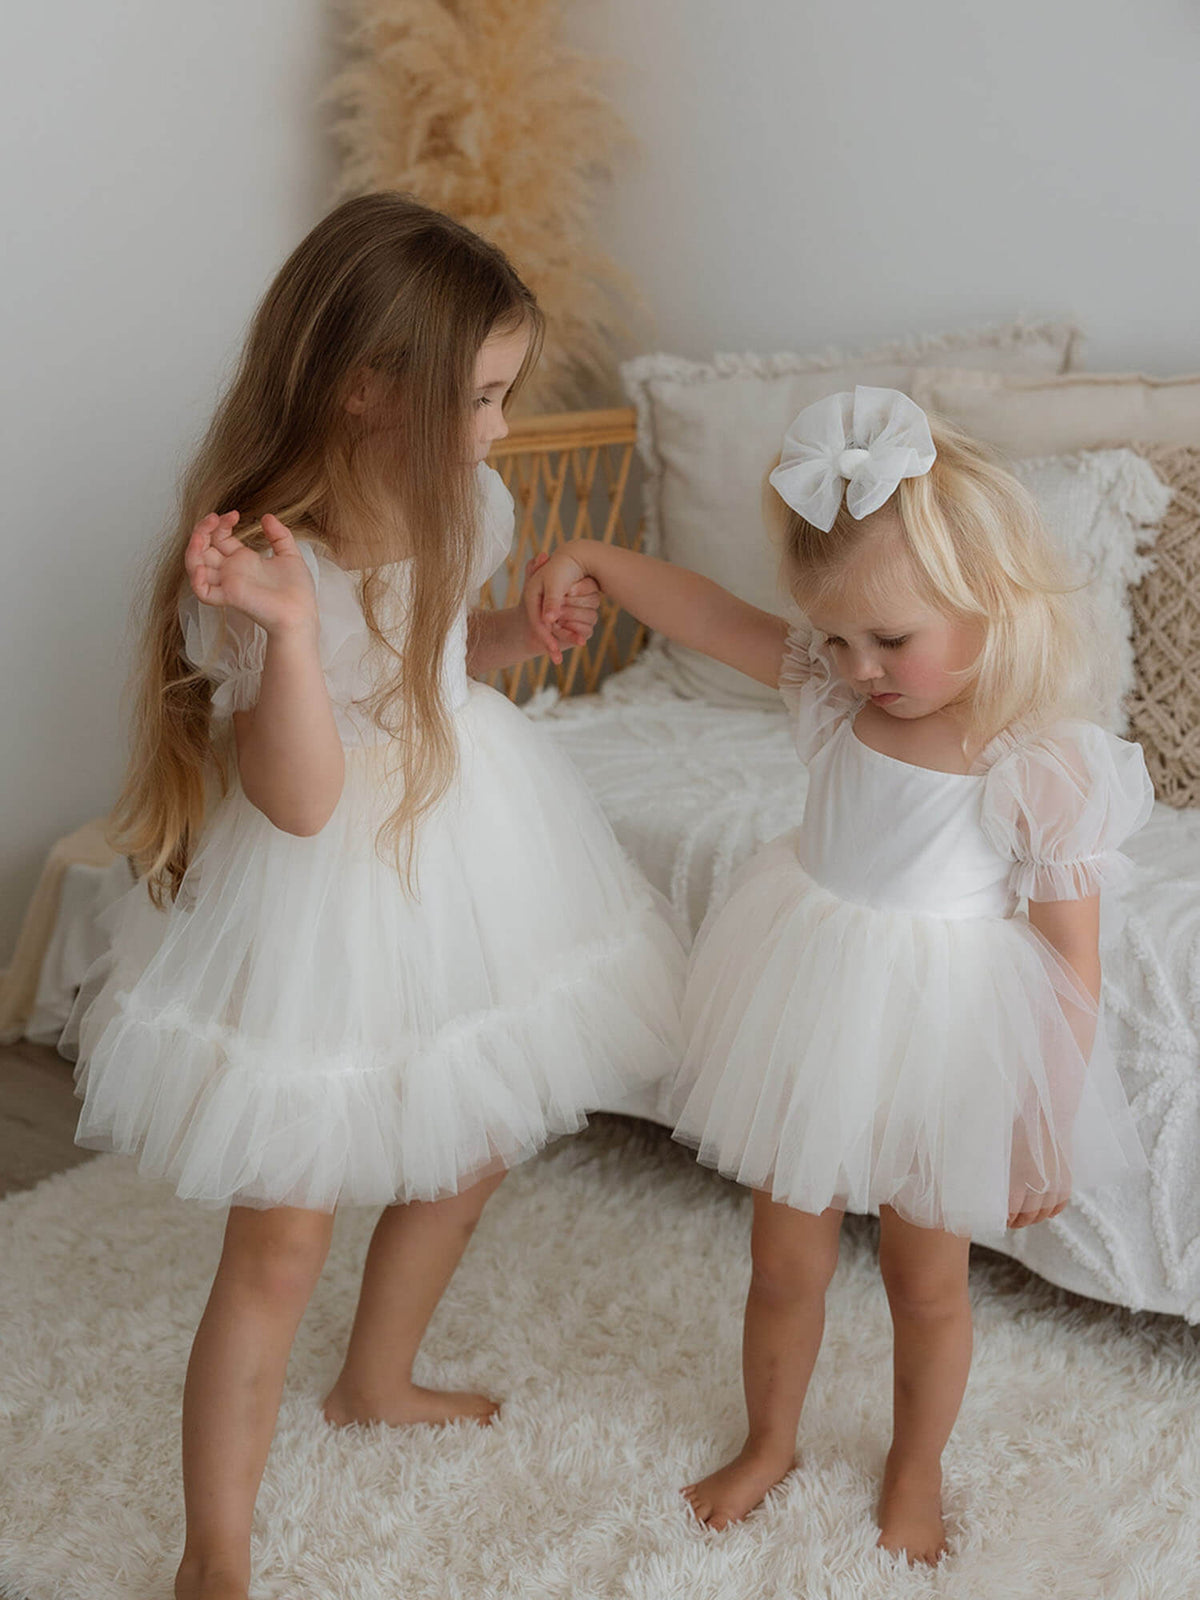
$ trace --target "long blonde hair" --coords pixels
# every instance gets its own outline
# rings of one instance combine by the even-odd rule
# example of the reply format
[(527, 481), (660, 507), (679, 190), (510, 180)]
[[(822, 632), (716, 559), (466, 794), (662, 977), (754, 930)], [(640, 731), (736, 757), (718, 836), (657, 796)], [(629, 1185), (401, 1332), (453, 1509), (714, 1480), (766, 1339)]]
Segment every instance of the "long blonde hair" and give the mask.
[[(447, 790), (455, 772), (455, 746), (440, 683), (446, 635), (464, 603), (478, 537), (475, 469), (471, 457), (471, 387), (477, 354), (489, 335), (528, 328), (531, 343), (514, 392), (538, 358), (543, 322), (535, 300), (502, 253), (458, 223), (398, 193), (377, 193), (349, 200), (327, 215), (297, 247), (267, 291), (250, 328), (240, 366), (181, 485), (178, 518), (146, 580), (141, 650), (134, 675), (135, 709), (130, 763), (111, 827), (115, 844), (131, 856), (158, 905), (177, 894), (203, 823), (211, 777), (227, 788), (230, 755), (210, 730), (210, 684), (185, 658), (178, 606), (183, 584), (183, 553), (195, 522), (212, 510), (239, 509), (239, 536), (261, 547), (261, 517), (267, 512), (321, 540), (333, 557), (349, 545), (370, 553), (361, 589), (367, 627), (396, 664), (368, 705), (374, 720), (394, 737), (403, 796), (381, 831), (411, 875), (414, 826)], [(385, 638), (375, 610), (382, 596), (379, 567), (401, 555), (412, 556), (409, 623), (398, 649)], [(361, 416), (346, 404), (369, 372), (377, 398)]]
[[(986, 448), (944, 419), (928, 415), (937, 456), (928, 474), (903, 480), (886, 506), (899, 514), (902, 548), (921, 597), (945, 616), (978, 629), (983, 643), (975, 660), (963, 675), (963, 693), (970, 698), (963, 745), (980, 748), (1012, 724), (1035, 728), (1059, 716), (1094, 714), (1094, 691), (1085, 661), (1078, 590), (1050, 539), (1033, 498)], [(855, 520), (843, 503), (831, 528), (825, 533), (787, 507), (784, 518), (783, 578), (802, 609), (819, 601), (837, 582), (849, 563), (861, 556), (872, 533), (871, 519)], [(895, 590), (896, 562), (884, 560), (874, 578), (879, 596)]]

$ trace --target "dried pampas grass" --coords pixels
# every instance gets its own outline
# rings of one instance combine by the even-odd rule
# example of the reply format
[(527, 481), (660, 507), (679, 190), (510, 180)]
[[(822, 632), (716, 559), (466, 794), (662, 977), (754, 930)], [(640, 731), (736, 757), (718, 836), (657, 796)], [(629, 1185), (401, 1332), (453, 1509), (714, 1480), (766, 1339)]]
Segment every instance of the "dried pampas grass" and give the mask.
[(525, 392), (524, 406), (535, 409), (598, 403), (615, 393), (615, 362), (629, 326), (633, 296), (626, 279), (597, 245), (592, 215), (599, 188), (611, 176), (615, 158), (631, 142), (617, 113), (598, 87), (599, 66), (560, 43), (561, 0), (343, 0), (350, 23), (350, 59), (330, 93), (343, 112), (337, 128), (345, 150), (340, 196), (382, 189), (400, 189), (465, 223), (503, 249), (541, 301), (548, 323), (544, 357)]

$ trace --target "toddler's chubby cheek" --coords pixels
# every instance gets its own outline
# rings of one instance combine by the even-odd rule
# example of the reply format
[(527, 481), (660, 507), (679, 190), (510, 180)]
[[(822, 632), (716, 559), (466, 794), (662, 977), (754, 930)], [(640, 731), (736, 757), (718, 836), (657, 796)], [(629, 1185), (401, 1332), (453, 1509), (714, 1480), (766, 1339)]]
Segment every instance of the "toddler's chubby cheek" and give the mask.
[(896, 671), (894, 678), (900, 691), (919, 699), (936, 700), (954, 693), (959, 685), (948, 671), (946, 663), (940, 658), (908, 658)]

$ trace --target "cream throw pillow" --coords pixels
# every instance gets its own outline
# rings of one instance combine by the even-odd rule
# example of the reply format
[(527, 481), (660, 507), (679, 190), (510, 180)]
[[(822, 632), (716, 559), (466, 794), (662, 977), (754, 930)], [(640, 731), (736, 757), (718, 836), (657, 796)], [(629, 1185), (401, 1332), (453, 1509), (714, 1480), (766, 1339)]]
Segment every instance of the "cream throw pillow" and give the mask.
[[(707, 574), (750, 602), (768, 608), (778, 604), (774, 566), (766, 541), (762, 505), (763, 486), (787, 425), (804, 406), (830, 393), (865, 384), (912, 391), (922, 367), (953, 361), (960, 366), (987, 368), (994, 375), (1050, 376), (1069, 367), (1077, 347), (1078, 332), (1067, 324), (1017, 325), (884, 347), (859, 356), (718, 356), (707, 364), (659, 354), (638, 358), (622, 367), (622, 379), (637, 410), (648, 550)], [(701, 654), (665, 643), (659, 662), (679, 692), (730, 705), (751, 705), (773, 700), (772, 694)]]
[(1070, 373), (1062, 376), (1041, 378), (957, 369), (918, 372), (911, 394), (925, 409), (941, 413), (978, 439), (1011, 456), (1054, 455), (1106, 446), (1116, 441), (1136, 440), (1147, 445), (1200, 446), (1200, 375), (1161, 379), (1132, 374), (1113, 375)]

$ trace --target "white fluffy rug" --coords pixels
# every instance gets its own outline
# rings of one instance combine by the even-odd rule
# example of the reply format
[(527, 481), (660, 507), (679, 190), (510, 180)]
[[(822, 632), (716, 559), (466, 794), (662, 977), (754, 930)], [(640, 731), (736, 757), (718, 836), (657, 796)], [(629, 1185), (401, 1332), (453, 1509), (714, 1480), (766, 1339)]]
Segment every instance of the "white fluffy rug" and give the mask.
[[(674, 1600), (877, 1600), (939, 1595), (961, 1600), (1180, 1600), (1200, 1594), (1200, 1346), (1186, 1324), (1080, 1302), (981, 1252), (973, 1270), (978, 1349), (964, 1410), (945, 1459), (952, 1552), (938, 1571), (908, 1570), (875, 1550), (871, 1508), (890, 1430), (889, 1318), (874, 1263), (872, 1224), (851, 1219), (831, 1300), (827, 1337), (802, 1428), (803, 1465), (747, 1523), (715, 1536), (690, 1523), (677, 1487), (714, 1466), (740, 1442), (739, 1320), (747, 1277), (748, 1199), (651, 1130), (607, 1119), (513, 1175), (495, 1199), (433, 1324), (424, 1353), (423, 1381), (483, 1388), (506, 1398), (495, 1428), (331, 1431), (319, 1418), (318, 1399), (338, 1368), (371, 1216), (342, 1216), (328, 1268), (300, 1333), (260, 1501), (255, 1550), (256, 1600)], [(184, 1363), (221, 1241), (221, 1216), (188, 1208), (143, 1183), (124, 1160), (107, 1156), (1, 1204), (0, 1591), (19, 1600), (167, 1600), (182, 1528), (176, 1437)]]

